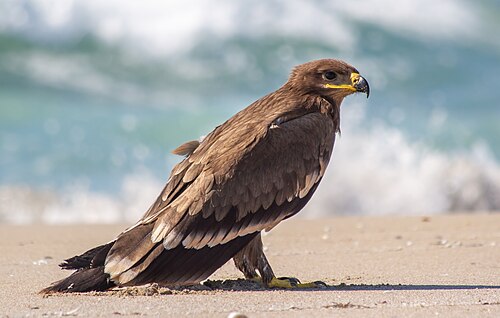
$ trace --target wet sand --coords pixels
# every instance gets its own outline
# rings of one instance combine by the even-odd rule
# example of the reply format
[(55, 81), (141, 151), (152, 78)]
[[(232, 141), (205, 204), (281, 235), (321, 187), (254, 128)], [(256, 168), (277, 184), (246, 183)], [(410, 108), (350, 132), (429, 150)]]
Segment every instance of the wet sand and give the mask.
[(207, 285), (188, 289), (169, 289), (157, 286), (122, 289), (98, 293), (43, 296), (36, 293), (51, 282), (66, 276), (69, 272), (60, 270), (56, 265), (63, 259), (110, 240), (126, 225), (18, 226), (0, 225), (0, 316), (163, 316), (226, 317), (232, 312), (240, 312), (250, 317), (323, 317), (327, 316), (344, 317), (427, 317), (437, 315), (447, 317), (500, 317), (500, 214), (492, 214), (449, 215), (425, 217), (341, 217), (319, 220), (292, 219), (281, 224), (265, 237), (266, 253), (277, 275), (298, 277), (303, 282), (321, 280), (328, 284), (328, 288), (312, 290), (264, 290), (259, 285), (238, 280), (241, 276), (230, 261), (213, 275)]

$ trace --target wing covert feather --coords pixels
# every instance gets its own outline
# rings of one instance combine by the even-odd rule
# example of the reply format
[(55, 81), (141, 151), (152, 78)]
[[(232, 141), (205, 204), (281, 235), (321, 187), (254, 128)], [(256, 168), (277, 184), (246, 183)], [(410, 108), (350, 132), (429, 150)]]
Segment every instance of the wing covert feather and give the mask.
[[(321, 179), (331, 154), (335, 135), (335, 128), (329, 115), (314, 112), (306, 114), (283, 123), (275, 128), (269, 128), (251, 148), (241, 152), (241, 156), (234, 165), (228, 163), (223, 176), (212, 170), (211, 166), (222, 165), (213, 159), (205, 164), (203, 171), (213, 172), (213, 179), (209, 182), (204, 182), (203, 172), (197, 176), (180, 197), (170, 204), (176, 208), (179, 215), (189, 214), (184, 222), (169, 229), (176, 228), (176, 236), (181, 235), (182, 239), (177, 239), (173, 242), (185, 243), (185, 247), (203, 248), (202, 243), (212, 246), (228, 241), (228, 237), (243, 235), (264, 229), (275, 223), (298, 212), (295, 208), (287, 208), (284, 204), (305, 198)], [(222, 222), (231, 213), (235, 215), (236, 223), (252, 214), (257, 221), (251, 221), (247, 227), (234, 223), (234, 228), (214, 230), (209, 228), (202, 222), (197, 222), (198, 218), (206, 219), (214, 215), (215, 222)], [(188, 159), (201, 165), (208, 154), (198, 157), (195, 151)], [(271, 206), (283, 206), (282, 209), (270, 209)], [(161, 224), (161, 219), (168, 216), (160, 216), (156, 222)], [(208, 232), (213, 233), (210, 238), (204, 238)], [(200, 199), (203, 193), (209, 194)], [(170, 248), (176, 247), (169, 243)], [(270, 213), (274, 215), (261, 216)], [(225, 153), (231, 151), (226, 148)]]
[[(184, 248), (195, 249), (215, 246), (245, 235), (273, 227), (282, 220), (295, 214), (307, 203), (322, 177), (329, 160), (334, 143), (336, 128), (330, 116), (319, 112), (310, 112), (273, 126), (256, 120), (252, 123), (246, 123), (241, 130), (236, 128), (233, 122), (229, 134), (226, 130), (220, 140), (217, 136), (224, 125), (217, 127), (199, 146), (174, 168), (167, 184), (158, 198), (139, 222), (131, 230), (146, 224), (151, 229), (149, 239), (140, 241), (135, 253), (113, 253), (108, 261), (107, 272), (116, 277), (144, 259), (150, 260), (159, 252), (151, 253), (162, 240), (162, 247), (168, 250), (173, 249), (182, 244)], [(128, 273), (126, 281), (133, 278)]]

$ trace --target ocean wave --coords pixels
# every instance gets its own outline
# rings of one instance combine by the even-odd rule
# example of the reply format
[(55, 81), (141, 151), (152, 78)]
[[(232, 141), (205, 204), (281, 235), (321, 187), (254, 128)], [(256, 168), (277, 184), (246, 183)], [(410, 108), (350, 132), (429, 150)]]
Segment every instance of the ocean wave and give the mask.
[(382, 124), (376, 125), (369, 129), (364, 128), (362, 117), (358, 114), (351, 122), (343, 125), (344, 129), (341, 137), (337, 139), (330, 167), (312, 202), (307, 208), (310, 216), (326, 216), (332, 214), (429, 214), (449, 212), (488, 211), (500, 211), (500, 165), (486, 143), (479, 141), (474, 144), (469, 151), (444, 152), (434, 149), (423, 143), (409, 140), (401, 130)]
[(188, 2), (151, 0), (142, 2), (112, 0), (108, 1), (9, 0), (0, 2), (0, 82), (0, 151), (0, 221), (19, 223), (111, 222), (134, 221), (146, 210), (161, 188), (168, 171), (152, 171), (172, 164), (172, 157), (165, 158), (166, 149), (204, 133), (256, 99), (281, 86), (292, 66), (315, 58), (336, 57), (352, 63), (368, 78), (373, 91), (367, 110), (356, 104), (360, 99), (348, 99), (343, 108), (343, 134), (337, 141), (331, 165), (317, 193), (302, 215), (314, 217), (334, 214), (435, 213), (451, 211), (499, 210), (499, 159), (500, 153), (496, 82), (488, 79), (499, 69), (498, 60), (500, 45), (495, 34), (499, 20), (492, 0), (477, 5), (464, 1), (397, 0), (343, 2), (337, 1), (271, 1), (261, 2), (221, 0), (215, 7), (211, 1)]
[[(431, 214), (458, 211), (462, 212), (500, 210), (500, 166), (485, 144), (477, 143), (471, 152), (450, 154), (431, 149), (424, 144), (408, 140), (401, 131), (382, 124), (369, 128), (364, 127), (364, 106), (354, 104), (344, 111), (342, 136), (337, 139), (331, 163), (317, 192), (301, 216), (310, 218), (343, 214), (405, 214)], [(143, 214), (159, 193), (164, 181), (159, 176), (167, 178), (167, 172), (161, 173), (142, 168), (122, 178), (119, 194), (107, 194), (90, 190), (86, 182), (78, 183), (61, 190), (5, 185), (0, 187), (0, 222), (15, 223), (34, 223), (39, 222), (52, 224), (69, 223), (101, 223), (134, 222)]]
[(0, 222), (15, 224), (42, 223), (51, 224), (86, 223), (100, 223), (135, 222), (146, 210), (156, 197), (162, 188), (162, 184), (150, 172), (142, 170), (141, 172), (137, 172), (124, 176), (121, 182), (120, 190), (117, 195), (113, 195), (90, 190), (85, 182), (76, 183), (64, 190), (47, 189), (28, 186), (18, 186), (6, 185), (0, 186)]
[(3, 64), (6, 70), (15, 74), (24, 76), (29, 81), (43, 85), (45, 87), (55, 88), (63, 90), (76, 91), (86, 94), (111, 98), (115, 99), (122, 102), (128, 102), (142, 100), (146, 98), (147, 94), (142, 87), (135, 85), (131, 81), (121, 80), (104, 71), (99, 70), (94, 60), (91, 60), (90, 57), (79, 54), (70, 55), (66, 54), (50, 54), (46, 52), (30, 52), (17, 52), (13, 54), (5, 56)]
[(215, 7), (211, 1), (196, 2), (149, 0), (145, 2), (112, 0), (108, 1), (61, 1), (26, 0), (22, 1), (8, 1), (2, 4), (5, 15), (0, 21), (0, 31), (21, 34), (26, 37), (46, 41), (74, 41), (86, 34), (91, 34), (107, 43), (124, 43), (141, 50), (143, 54), (161, 55), (168, 54), (181, 54), (195, 47), (196, 43), (209, 36), (213, 42), (230, 38), (241, 37), (257, 38), (271, 34), (276, 37), (302, 37), (310, 39), (321, 40), (326, 44), (347, 51), (353, 51), (358, 40), (356, 25), (367, 24), (382, 28), (389, 32), (420, 37), (426, 41), (430, 39), (472, 39), (476, 37), (480, 28), (480, 13), (475, 6), (464, 1), (441, 1), (437, 3), (431, 0), (413, 1), (384, 0), (375, 2), (367, 0), (353, 2), (337, 1), (269, 1), (256, 3), (252, 1), (219, 1)]

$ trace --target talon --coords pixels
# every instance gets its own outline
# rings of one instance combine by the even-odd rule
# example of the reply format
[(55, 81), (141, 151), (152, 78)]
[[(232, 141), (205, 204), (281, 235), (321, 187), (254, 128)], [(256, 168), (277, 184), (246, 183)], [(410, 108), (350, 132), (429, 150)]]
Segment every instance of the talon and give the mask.
[(294, 286), (301, 284), (300, 280), (298, 278), (292, 277), (280, 277), (275, 279), (281, 280), (285, 280), (289, 282), (290, 282), (291, 285)]
[(320, 288), (326, 287), (324, 288), (328, 287), (328, 284), (324, 283), (326, 282), (320, 281), (319, 281), (312, 282), (315, 284)]
[(311, 282), (302, 284), (298, 284), (297, 287), (298, 288), (325, 288), (329, 286), (325, 283), (321, 281), (313, 281), (315, 282)]

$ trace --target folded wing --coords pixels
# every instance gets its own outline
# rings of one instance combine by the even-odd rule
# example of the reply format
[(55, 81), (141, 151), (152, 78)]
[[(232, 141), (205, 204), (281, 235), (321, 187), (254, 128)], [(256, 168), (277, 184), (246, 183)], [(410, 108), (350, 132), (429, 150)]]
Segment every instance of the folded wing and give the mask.
[[(158, 198), (138, 224), (121, 234), (107, 256), (105, 270), (115, 282), (122, 284), (147, 282), (146, 277), (156, 277), (155, 281), (167, 284), (193, 282), (205, 278), (232, 257), (259, 232), (273, 227), (282, 220), (295, 214), (306, 204), (323, 176), (333, 148), (336, 128), (330, 116), (319, 112), (309, 112), (295, 116), (277, 117), (266, 123), (259, 119), (254, 121), (244, 118), (239, 121), (238, 116), (217, 128), (182, 161), (174, 168), (167, 184)], [(198, 258), (201, 254), (206, 261), (200, 263)], [(147, 272), (158, 271), (154, 276)]]

